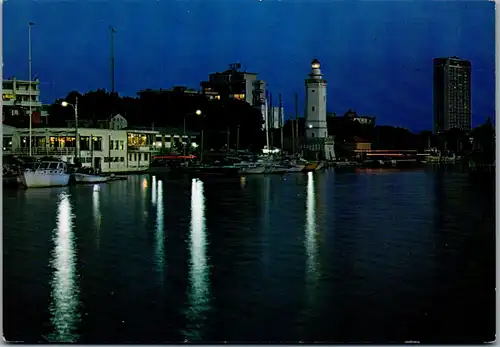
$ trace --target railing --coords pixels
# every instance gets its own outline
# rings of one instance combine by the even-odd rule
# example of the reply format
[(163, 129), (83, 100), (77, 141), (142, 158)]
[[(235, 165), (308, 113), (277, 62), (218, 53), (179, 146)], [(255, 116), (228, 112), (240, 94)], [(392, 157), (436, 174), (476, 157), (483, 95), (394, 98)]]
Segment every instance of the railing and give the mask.
[(148, 152), (157, 152), (161, 149), (155, 146), (133, 146), (129, 145), (128, 148), (129, 151)]
[[(32, 147), (31, 155), (36, 156), (64, 156), (75, 155), (76, 151), (76, 148), (72, 147), (53, 148), (47, 147)], [(19, 155), (29, 155), (30, 153), (28, 146), (27, 147), (12, 149), (11, 153)]]

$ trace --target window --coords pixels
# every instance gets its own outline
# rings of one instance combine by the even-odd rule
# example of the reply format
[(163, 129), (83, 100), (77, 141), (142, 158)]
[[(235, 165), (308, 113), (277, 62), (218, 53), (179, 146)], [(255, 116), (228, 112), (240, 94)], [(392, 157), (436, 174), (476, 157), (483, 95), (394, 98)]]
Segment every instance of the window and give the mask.
[(113, 160), (113, 162), (118, 162), (119, 161), (119, 157), (114, 157)]
[(137, 153), (135, 153), (134, 156), (134, 161), (137, 161)]
[(144, 155), (144, 160), (147, 161), (148, 159), (148, 155), (146, 152)]
[(120, 157), (120, 162), (124, 162), (125, 158), (124, 157)]
[(102, 149), (102, 137), (93, 137), (93, 150), (97, 151), (101, 151)]
[(312, 110), (314, 113), (315, 110), (315, 106), (312, 106)]
[(312, 137), (315, 137), (315, 133), (312, 133)]
[(132, 154), (129, 154), (129, 161), (132, 161)]
[(315, 91), (313, 88), (312, 92), (314, 93)]
[(124, 141), (120, 141), (119, 144), (120, 144), (120, 148), (118, 149), (123, 150), (124, 150)]
[(109, 157), (104, 157), (104, 163), (108, 163), (109, 161)]
[(80, 139), (80, 150), (89, 150), (90, 148), (90, 137), (88, 136), (80, 136), (79, 141)]

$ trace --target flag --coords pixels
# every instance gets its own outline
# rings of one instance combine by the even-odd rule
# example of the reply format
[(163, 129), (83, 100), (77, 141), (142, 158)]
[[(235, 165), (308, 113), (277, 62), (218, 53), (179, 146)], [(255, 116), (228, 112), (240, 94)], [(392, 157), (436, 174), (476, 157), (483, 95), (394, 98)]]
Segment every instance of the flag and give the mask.
[(116, 31), (111, 25), (110, 27), (111, 31), (114, 33), (116, 33)]
[(29, 22), (29, 26), (32, 26), (36, 23), (33, 22)]

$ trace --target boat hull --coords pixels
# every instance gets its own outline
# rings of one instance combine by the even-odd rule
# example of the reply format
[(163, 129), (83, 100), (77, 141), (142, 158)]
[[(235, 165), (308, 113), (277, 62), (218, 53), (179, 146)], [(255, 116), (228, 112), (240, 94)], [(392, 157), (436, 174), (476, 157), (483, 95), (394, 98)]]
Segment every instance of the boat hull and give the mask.
[(60, 186), (66, 186), (69, 184), (70, 176), (72, 175), (65, 173), (42, 173), (38, 172), (26, 171), (21, 176), (21, 183), (24, 187), (29, 188), (53, 187)]
[(261, 174), (265, 173), (266, 169), (265, 167), (253, 167), (249, 168), (241, 168), (240, 171), (241, 174)]
[(110, 179), (109, 178), (104, 176), (93, 175), (78, 173), (74, 173), (75, 182), (78, 183), (102, 183), (106, 182)]
[(305, 165), (298, 165), (293, 167), (292, 167), (288, 169), (287, 168), (287, 172), (292, 172), (290, 173), (297, 172), (301, 172), (305, 169)]

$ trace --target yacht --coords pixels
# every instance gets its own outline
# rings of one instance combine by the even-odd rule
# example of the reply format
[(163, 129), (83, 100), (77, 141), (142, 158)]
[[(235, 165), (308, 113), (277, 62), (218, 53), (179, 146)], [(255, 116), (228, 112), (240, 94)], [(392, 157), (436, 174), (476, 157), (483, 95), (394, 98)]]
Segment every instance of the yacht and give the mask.
[(20, 180), (22, 185), (27, 188), (42, 187), (65, 186), (69, 184), (70, 175), (68, 172), (67, 164), (61, 161), (42, 161), (34, 165), (34, 169), (27, 169), (21, 173)]

